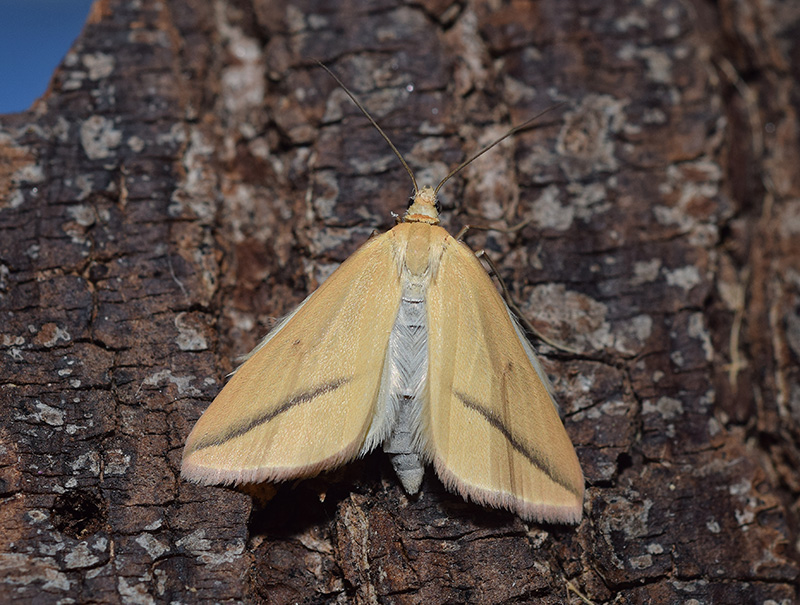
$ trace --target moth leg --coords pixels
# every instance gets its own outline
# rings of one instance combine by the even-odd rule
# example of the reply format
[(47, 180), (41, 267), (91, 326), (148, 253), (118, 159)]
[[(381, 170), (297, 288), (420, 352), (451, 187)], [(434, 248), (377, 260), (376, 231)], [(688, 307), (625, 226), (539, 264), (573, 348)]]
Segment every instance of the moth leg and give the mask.
[(558, 350), (575, 355), (581, 355), (581, 352), (554, 341), (545, 336), (532, 325), (527, 319), (516, 304), (490, 256), (482, 249), (474, 253), (477, 257), (484, 260), (490, 269), (490, 273), (496, 278), (500, 285), (503, 297), (507, 305), (518, 320), (529, 333), (534, 335), (539, 340)]
[(463, 238), (470, 229), (475, 229), (496, 231), (506, 233), (514, 233), (520, 230), (529, 224), (533, 218), (529, 218), (511, 227), (499, 227), (475, 225), (468, 224), (464, 225), (458, 233), (456, 237), (457, 241), (463, 241)]

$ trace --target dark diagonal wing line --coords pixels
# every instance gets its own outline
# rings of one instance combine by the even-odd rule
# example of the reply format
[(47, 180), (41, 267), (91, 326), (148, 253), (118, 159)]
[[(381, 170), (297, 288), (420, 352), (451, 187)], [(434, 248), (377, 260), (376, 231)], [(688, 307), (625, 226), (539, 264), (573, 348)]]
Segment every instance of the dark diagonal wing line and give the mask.
[(454, 391), (455, 396), (460, 400), (465, 407), (478, 413), (493, 427), (499, 431), (512, 447), (530, 462), (534, 466), (543, 472), (553, 481), (575, 495), (579, 496), (572, 485), (545, 456), (538, 452), (531, 450), (517, 439), (499, 416), (492, 412), (485, 406), (471, 399), (461, 392)]
[(345, 377), (318, 386), (312, 389), (293, 396), (275, 408), (253, 418), (244, 424), (232, 427), (227, 431), (221, 434), (205, 435), (196, 444), (192, 451), (197, 451), (208, 447), (221, 445), (250, 431), (270, 421), (298, 405), (311, 402), (319, 396), (332, 392), (352, 381), (354, 377)]

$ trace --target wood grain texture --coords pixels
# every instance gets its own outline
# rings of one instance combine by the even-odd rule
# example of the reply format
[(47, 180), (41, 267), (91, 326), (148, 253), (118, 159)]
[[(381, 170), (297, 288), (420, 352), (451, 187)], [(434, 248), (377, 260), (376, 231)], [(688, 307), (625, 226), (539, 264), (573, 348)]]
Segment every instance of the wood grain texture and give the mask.
[[(100, 0), (44, 96), (29, 112), (0, 117), (0, 561), (1, 591), (21, 603), (218, 601), (401, 603), (579, 601), (564, 588), (568, 580), (596, 603), (796, 601), (800, 410), (800, 146), (797, 123), (799, 11), (796, 3), (648, 1), (433, 2), (233, 2)], [(327, 476), (282, 489), (263, 508), (239, 492), (178, 481), (182, 442), (234, 363), (376, 229), (384, 232), (406, 207), (410, 184), (384, 143), (315, 61), (324, 60), (362, 99), (427, 184), (482, 145), (556, 101), (569, 104), (476, 162), (442, 191), (444, 226), (453, 234), (465, 223), (526, 227), (512, 233), (473, 231), (468, 244), (491, 253), (524, 313), (543, 334), (580, 352), (575, 355), (540, 347), (588, 482), (584, 521), (576, 528), (525, 525), (515, 517), (465, 503), (428, 474), (418, 500), (407, 499), (381, 453)]]

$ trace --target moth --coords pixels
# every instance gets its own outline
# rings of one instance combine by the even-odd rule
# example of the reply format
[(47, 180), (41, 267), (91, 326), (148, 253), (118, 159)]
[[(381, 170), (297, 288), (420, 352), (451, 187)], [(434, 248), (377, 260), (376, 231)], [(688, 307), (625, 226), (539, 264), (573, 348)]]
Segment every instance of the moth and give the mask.
[(561, 421), (547, 379), (528, 340), (473, 251), (438, 225), (437, 192), (451, 176), (502, 138), (454, 170), (436, 187), (418, 187), (414, 175), (389, 139), (353, 95), (339, 83), (387, 141), (410, 173), (416, 194), (401, 222), (384, 234), (369, 239), (258, 344), (195, 425), (185, 444), (181, 476), (201, 484), (233, 484), (306, 478), (344, 464), (381, 446), (390, 456), (398, 478), (409, 495), (418, 493), (428, 463), (449, 490), (483, 505), (507, 509), (527, 520), (576, 523), (581, 519), (584, 482), (579, 460)]

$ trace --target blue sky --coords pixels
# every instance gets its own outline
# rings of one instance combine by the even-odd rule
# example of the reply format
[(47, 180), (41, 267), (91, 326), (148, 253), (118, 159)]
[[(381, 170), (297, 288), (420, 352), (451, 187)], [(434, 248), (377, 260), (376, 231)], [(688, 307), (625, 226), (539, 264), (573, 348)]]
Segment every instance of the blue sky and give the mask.
[(89, 11), (91, 0), (0, 0), (0, 114), (22, 111), (30, 107), (34, 100), (44, 93), (53, 72), (80, 33)]

